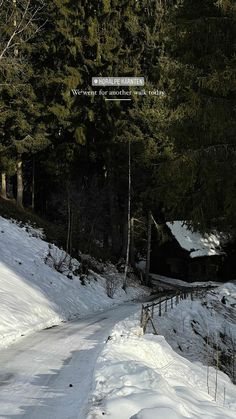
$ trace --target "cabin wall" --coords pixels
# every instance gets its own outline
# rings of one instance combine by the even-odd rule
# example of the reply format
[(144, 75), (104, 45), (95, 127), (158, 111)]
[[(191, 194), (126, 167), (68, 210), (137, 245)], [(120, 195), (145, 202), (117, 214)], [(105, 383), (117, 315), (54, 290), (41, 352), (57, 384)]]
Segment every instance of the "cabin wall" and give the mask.
[(210, 256), (194, 258), (190, 258), (189, 252), (181, 248), (179, 244), (176, 240), (170, 240), (160, 245), (156, 240), (152, 244), (150, 268), (150, 272), (191, 282), (198, 281), (213, 281), (222, 280), (222, 256)]
[(152, 247), (150, 266), (150, 272), (158, 274), (179, 279), (185, 280), (188, 273), (188, 252), (181, 248), (178, 244), (173, 241), (169, 241), (159, 246), (158, 243), (153, 242)]
[[(211, 281), (224, 280), (225, 277), (231, 277), (227, 279), (232, 279), (232, 272), (236, 272), (236, 257), (232, 257), (231, 260), (222, 256), (217, 255), (213, 256), (207, 256), (192, 258), (190, 256), (190, 252), (182, 248), (176, 238), (172, 234), (167, 226), (165, 230), (167, 240), (161, 244), (155, 231), (153, 231), (152, 240), (152, 245), (150, 265), (150, 272), (166, 276), (191, 282), (196, 281)], [(236, 275), (235, 274), (233, 279), (236, 279)]]
[(224, 281), (235, 280), (236, 280), (236, 252), (229, 252), (229, 254), (225, 257), (220, 270), (220, 279)]
[(221, 257), (219, 256), (212, 256), (210, 257), (206, 257), (194, 258), (189, 260), (189, 274), (188, 276), (190, 281), (210, 281), (219, 280), (219, 272), (221, 264)]

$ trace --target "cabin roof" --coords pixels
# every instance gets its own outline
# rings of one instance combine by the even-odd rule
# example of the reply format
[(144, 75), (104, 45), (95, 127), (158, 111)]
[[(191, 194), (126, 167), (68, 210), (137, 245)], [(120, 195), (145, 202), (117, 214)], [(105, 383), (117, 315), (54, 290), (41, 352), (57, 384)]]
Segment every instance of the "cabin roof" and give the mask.
[(192, 258), (210, 256), (216, 256), (224, 254), (221, 248), (220, 238), (220, 234), (218, 233), (204, 234), (204, 235), (197, 231), (190, 230), (184, 221), (174, 221), (172, 222), (168, 222), (166, 223), (172, 234), (176, 239), (181, 247), (186, 250), (190, 252), (190, 257)]

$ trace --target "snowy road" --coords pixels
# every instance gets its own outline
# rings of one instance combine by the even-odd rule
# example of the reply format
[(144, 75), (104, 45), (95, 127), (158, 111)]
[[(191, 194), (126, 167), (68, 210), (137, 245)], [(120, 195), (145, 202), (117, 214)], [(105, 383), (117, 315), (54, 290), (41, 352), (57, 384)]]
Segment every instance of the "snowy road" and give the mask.
[(0, 350), (0, 418), (55, 419), (85, 419), (87, 410), (87, 404), (93, 380), (93, 373), (96, 360), (114, 324), (137, 311), (139, 305), (130, 303), (89, 317), (40, 332), (25, 338), (6, 349)]

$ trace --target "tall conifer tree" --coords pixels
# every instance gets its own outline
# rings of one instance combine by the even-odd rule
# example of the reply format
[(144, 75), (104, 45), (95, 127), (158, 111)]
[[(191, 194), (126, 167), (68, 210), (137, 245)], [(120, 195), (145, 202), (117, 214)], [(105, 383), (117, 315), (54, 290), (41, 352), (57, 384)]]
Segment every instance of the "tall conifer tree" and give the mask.
[(37, 34), (43, 26), (43, 20), (41, 14), (44, 4), (43, 0), (30, 1), (21, 1), (14, 0), (3, 2), (0, 14), (1, 19), (0, 24), (1, 33), (0, 50), (0, 84), (1, 100), (0, 98), (1, 110), (0, 118), (1, 126), (1, 141), (2, 149), (0, 155), (0, 160), (2, 175), (2, 195), (6, 198), (6, 172), (11, 176), (15, 170), (17, 177), (17, 205), (23, 206), (23, 192), (24, 188), (23, 173), (23, 162), (25, 154), (34, 153), (43, 148), (47, 145), (47, 140), (45, 136), (45, 127), (40, 119), (41, 111), (41, 107), (34, 90), (35, 79), (31, 59), (32, 51), (37, 40)]
[[(158, 1), (154, 0), (130, 1), (81, 1), (77, 2), (61, 0), (52, 2), (47, 32), (44, 36), (44, 45), (37, 60), (45, 70), (41, 73), (41, 88), (39, 93), (48, 108), (46, 118), (54, 145), (52, 153), (55, 174), (58, 170), (65, 179), (71, 171), (73, 164), (77, 163), (77, 177), (96, 175), (100, 184), (107, 192), (104, 214), (109, 210), (109, 233), (112, 238), (112, 246), (115, 253), (120, 253), (123, 237), (123, 224), (126, 219), (127, 181), (128, 168), (127, 141), (135, 143), (134, 149), (141, 152), (145, 150), (143, 158), (147, 160), (147, 155), (157, 146), (156, 110), (158, 115), (159, 97), (136, 97), (131, 103), (107, 103), (102, 96), (72, 96), (71, 89), (92, 90), (91, 81), (93, 76), (145, 76), (147, 89), (157, 88), (159, 76), (158, 60), (160, 47), (159, 38), (159, 27), (162, 10)], [(141, 157), (137, 161), (140, 165)], [(48, 166), (53, 167), (50, 161)]]
[(169, 162), (160, 166), (159, 174), (163, 180), (162, 195), (167, 207), (172, 211), (172, 216), (179, 216), (188, 218), (194, 223), (205, 228), (217, 225), (227, 226), (235, 223), (235, 212), (236, 200), (234, 179), (235, 175), (236, 129), (236, 14), (235, 3), (231, 1), (199, 0), (199, 1), (184, 0), (167, 2), (165, 18), (163, 21), (162, 32), (164, 51), (162, 58), (162, 80), (166, 93), (165, 107), (166, 111), (166, 125), (165, 134), (173, 145), (174, 155)]

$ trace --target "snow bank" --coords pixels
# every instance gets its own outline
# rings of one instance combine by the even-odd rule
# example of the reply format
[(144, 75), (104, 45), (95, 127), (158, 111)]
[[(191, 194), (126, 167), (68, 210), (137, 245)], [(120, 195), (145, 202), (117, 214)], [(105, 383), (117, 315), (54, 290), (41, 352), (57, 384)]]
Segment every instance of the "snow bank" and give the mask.
[[(33, 229), (28, 226), (21, 228), (15, 223), (0, 217), (0, 326), (0, 346), (5, 346), (18, 338), (31, 332), (57, 324), (63, 321), (95, 311), (110, 307), (121, 302), (135, 298), (145, 293), (144, 289), (128, 287), (127, 294), (121, 289), (118, 276), (114, 277), (119, 282), (113, 300), (106, 295), (106, 279), (92, 272), (86, 278), (86, 286), (82, 285), (78, 276), (72, 275), (70, 279), (46, 264), (44, 260), (48, 252), (48, 243), (42, 240), (42, 231)], [(79, 266), (78, 261), (72, 260), (73, 264)]]
[(191, 231), (183, 221), (176, 221), (172, 222), (167, 222), (167, 225), (171, 232), (177, 240), (182, 248), (186, 250), (190, 251), (190, 257), (192, 258), (204, 256), (212, 256), (224, 254), (223, 253), (220, 248), (220, 238), (218, 234), (208, 234), (202, 235), (198, 232)]
[(201, 364), (193, 363), (174, 352), (163, 336), (142, 335), (139, 326), (139, 314), (116, 325), (110, 338), (97, 363), (93, 393), (91, 399), (91, 406), (87, 419), (94, 419), (102, 417), (110, 417), (114, 419), (177, 419), (190, 418), (195, 419), (204, 418), (227, 419), (236, 417), (236, 388), (227, 376), (221, 372), (218, 373), (218, 385), (217, 402), (214, 401), (213, 391), (215, 387), (215, 370), (210, 367), (209, 385), (212, 393), (207, 392), (207, 368)]
[[(206, 365), (216, 365), (218, 357), (220, 368), (230, 376), (236, 382), (235, 368), (236, 330), (236, 282), (221, 285), (215, 289), (202, 294), (201, 298), (194, 301), (186, 300), (181, 301), (180, 304), (159, 318), (157, 311), (154, 317), (154, 323), (158, 324), (160, 333), (165, 335), (166, 339), (172, 348), (189, 359), (194, 362), (199, 361)], [(221, 302), (223, 295), (226, 299), (226, 305)]]

